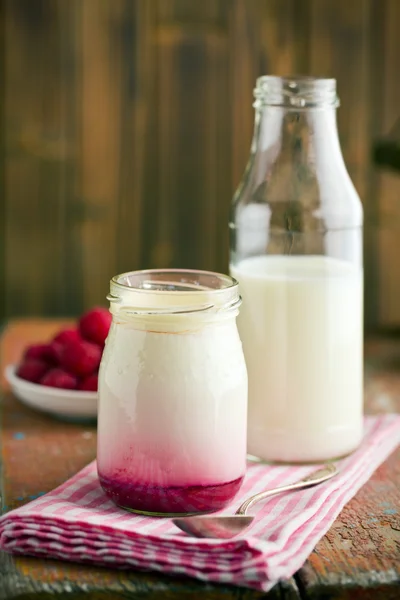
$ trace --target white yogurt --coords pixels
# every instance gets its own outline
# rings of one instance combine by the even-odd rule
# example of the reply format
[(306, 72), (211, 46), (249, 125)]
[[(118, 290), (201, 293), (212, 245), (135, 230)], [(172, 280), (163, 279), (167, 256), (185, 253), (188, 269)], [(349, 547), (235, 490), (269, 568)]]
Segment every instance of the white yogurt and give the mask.
[(244, 475), (246, 450), (247, 378), (241, 343), (234, 316), (211, 322), (170, 317), (150, 320), (140, 319), (118, 323), (118, 316), (112, 324), (101, 366), (99, 382), (99, 431), (98, 462), (101, 473), (111, 478), (121, 475), (128, 481), (164, 487), (218, 484), (232, 481)]
[(231, 268), (231, 273), (239, 282), (243, 302), (238, 320), (238, 326), (243, 345), (249, 378), (248, 453), (267, 460), (297, 462), (320, 461), (349, 453), (360, 443), (362, 431), (363, 395), (363, 279), (362, 270), (348, 263), (322, 256), (262, 256), (244, 260)]

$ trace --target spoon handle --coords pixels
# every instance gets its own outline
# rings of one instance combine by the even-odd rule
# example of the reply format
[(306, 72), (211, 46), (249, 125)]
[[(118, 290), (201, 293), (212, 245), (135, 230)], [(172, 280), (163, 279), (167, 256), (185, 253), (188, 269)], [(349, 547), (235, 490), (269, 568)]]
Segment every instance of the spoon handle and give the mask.
[(329, 479), (338, 473), (337, 468), (332, 464), (327, 464), (297, 482), (271, 489), (257, 494), (247, 499), (237, 510), (235, 514), (238, 515), (245, 515), (248, 509), (256, 503), (276, 494), (301, 488), (316, 485)]

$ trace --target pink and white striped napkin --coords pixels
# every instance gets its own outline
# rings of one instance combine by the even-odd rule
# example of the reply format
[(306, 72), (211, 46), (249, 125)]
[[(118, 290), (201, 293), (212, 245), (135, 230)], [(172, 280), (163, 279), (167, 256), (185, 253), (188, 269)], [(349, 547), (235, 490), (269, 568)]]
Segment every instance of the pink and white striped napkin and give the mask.
[[(319, 540), (330, 527), (342, 509), (400, 442), (400, 415), (366, 417), (364, 442), (354, 454), (338, 463), (340, 474), (329, 481), (316, 487), (273, 497), (253, 509), (257, 516), (250, 528), (240, 536), (224, 541), (191, 538), (178, 530), (168, 519), (137, 516), (117, 508), (105, 496), (98, 482), (95, 462), (90, 464), (74, 477), (50, 493), (4, 515), (0, 520), (0, 547), (8, 552), (41, 556), (127, 568), (155, 570), (173, 574), (182, 574), (203, 580), (228, 583), (267, 591), (279, 580), (288, 578), (300, 568)], [(248, 496), (268, 488), (295, 481), (311, 471), (316, 467), (272, 466), (251, 463), (239, 495), (230, 508), (231, 512)]]

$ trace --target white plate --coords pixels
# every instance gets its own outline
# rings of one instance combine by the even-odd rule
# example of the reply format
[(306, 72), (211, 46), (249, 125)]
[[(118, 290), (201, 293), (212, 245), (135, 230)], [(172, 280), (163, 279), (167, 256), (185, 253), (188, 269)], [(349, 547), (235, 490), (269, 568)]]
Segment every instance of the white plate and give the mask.
[(5, 376), (10, 385), (13, 392), (19, 400), (30, 407), (50, 414), (60, 418), (72, 420), (82, 420), (97, 418), (97, 400), (98, 396), (97, 392), (74, 390), (70, 390), (44, 386), (24, 380), (16, 375), (16, 365), (8, 365), (5, 370)]

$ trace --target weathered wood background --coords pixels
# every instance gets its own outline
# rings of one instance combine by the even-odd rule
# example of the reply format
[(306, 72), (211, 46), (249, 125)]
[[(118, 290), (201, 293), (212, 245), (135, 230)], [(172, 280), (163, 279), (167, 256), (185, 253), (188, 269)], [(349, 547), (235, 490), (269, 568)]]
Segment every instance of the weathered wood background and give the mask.
[(400, 0), (3, 0), (4, 95), (5, 192), (0, 199), (0, 287), (0, 319), (16, 315), (73, 315), (95, 303), (104, 303), (110, 277), (118, 272), (137, 268), (173, 266), (228, 270), (228, 213), (233, 190), (239, 181), (247, 159), (253, 124), (252, 91), (257, 75), (269, 73), (282, 74), (305, 73), (337, 77), (342, 106), (338, 117), (345, 160), (365, 206), (366, 318), (368, 327), (400, 327), (400, 176), (376, 171), (370, 161), (372, 140), (388, 132), (400, 113)]

